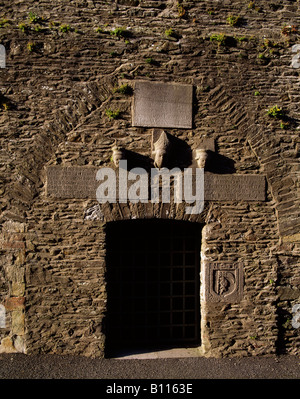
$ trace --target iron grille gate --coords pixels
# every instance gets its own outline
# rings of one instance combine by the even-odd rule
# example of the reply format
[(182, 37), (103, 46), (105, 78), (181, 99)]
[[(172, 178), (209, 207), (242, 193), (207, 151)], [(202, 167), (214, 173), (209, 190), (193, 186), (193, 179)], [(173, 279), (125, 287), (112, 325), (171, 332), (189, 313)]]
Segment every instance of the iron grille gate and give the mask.
[(164, 220), (133, 220), (107, 223), (107, 306), (106, 329), (106, 352), (109, 356), (119, 352), (139, 349), (162, 348), (199, 344), (200, 334), (200, 279), (199, 274), (201, 225), (187, 222)]

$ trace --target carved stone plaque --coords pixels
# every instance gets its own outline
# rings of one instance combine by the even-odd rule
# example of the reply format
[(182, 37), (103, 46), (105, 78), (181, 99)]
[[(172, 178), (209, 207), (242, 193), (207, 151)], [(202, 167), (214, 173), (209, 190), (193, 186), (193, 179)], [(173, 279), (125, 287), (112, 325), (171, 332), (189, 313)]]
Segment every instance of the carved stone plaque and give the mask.
[(132, 111), (132, 125), (141, 127), (174, 128), (181, 128), (192, 129), (192, 107), (193, 89), (192, 85), (143, 81), (135, 81), (134, 97)]
[(243, 269), (241, 264), (208, 264), (205, 275), (206, 295), (206, 300), (209, 302), (238, 302), (242, 299), (243, 289)]
[(97, 168), (91, 167), (86, 167), (74, 166), (70, 167), (52, 166), (47, 168), (47, 195), (57, 198), (69, 198), (78, 199), (89, 198), (94, 199), (96, 194), (97, 184), (96, 178)]
[(262, 175), (235, 175), (237, 174), (219, 175), (210, 173), (205, 175), (205, 200), (226, 201), (241, 201), (245, 200), (258, 201), (265, 201), (265, 177)]

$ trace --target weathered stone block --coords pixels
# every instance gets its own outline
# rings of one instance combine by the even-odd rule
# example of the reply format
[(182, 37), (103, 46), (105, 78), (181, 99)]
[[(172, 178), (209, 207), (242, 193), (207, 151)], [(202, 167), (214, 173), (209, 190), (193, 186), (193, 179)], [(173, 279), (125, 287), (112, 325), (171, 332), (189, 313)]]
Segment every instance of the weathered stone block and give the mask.
[(25, 331), (25, 318), (24, 311), (20, 309), (17, 309), (12, 311), (12, 330), (13, 334), (20, 335), (24, 335)]
[(24, 295), (25, 291), (25, 283), (23, 282), (18, 282), (12, 281), (11, 286), (11, 294), (15, 297), (22, 297)]
[(26, 353), (26, 347), (25, 340), (23, 336), (16, 336), (14, 339), (14, 346), (17, 352), (24, 353)]
[(0, 346), (0, 353), (13, 353), (17, 352), (16, 348), (14, 346), (11, 338), (10, 337), (6, 337), (2, 339)]
[(137, 81), (135, 84), (134, 97), (132, 111), (132, 126), (167, 128), (181, 128), (192, 129), (192, 107), (193, 89), (192, 85), (143, 81)]
[(25, 298), (26, 297), (9, 297), (11, 298), (7, 298), (5, 302), (5, 306), (6, 310), (11, 311), (11, 310), (22, 309), (24, 308)]

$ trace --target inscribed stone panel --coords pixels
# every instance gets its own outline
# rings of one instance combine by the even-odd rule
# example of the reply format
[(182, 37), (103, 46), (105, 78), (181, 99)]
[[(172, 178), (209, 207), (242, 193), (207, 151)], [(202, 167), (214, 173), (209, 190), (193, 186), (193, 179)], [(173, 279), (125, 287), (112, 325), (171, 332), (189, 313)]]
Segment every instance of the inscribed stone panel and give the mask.
[(181, 128), (192, 129), (192, 105), (193, 89), (192, 85), (143, 81), (136, 81), (135, 86), (132, 113), (132, 126), (167, 128)]
[(95, 198), (96, 191), (98, 183), (97, 184), (96, 178), (97, 168), (89, 167), (70, 167), (52, 166), (47, 168), (47, 195), (57, 198), (71, 198), (75, 199), (90, 198)]
[(227, 175), (205, 174), (205, 200), (226, 201), (241, 201), (245, 200), (252, 201), (265, 201), (265, 177), (261, 175)]

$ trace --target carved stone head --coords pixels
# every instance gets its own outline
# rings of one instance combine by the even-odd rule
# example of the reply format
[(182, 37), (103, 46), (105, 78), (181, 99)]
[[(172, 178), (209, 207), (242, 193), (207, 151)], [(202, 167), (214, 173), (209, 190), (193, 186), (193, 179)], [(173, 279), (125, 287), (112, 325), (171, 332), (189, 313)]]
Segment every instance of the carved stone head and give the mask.
[(153, 153), (154, 157), (154, 166), (159, 169), (165, 166), (166, 166), (167, 161), (169, 156), (169, 152), (170, 142), (166, 134), (163, 130), (157, 141), (153, 143), (154, 149)]
[(204, 168), (207, 160), (208, 156), (207, 150), (203, 149), (197, 149), (195, 152), (195, 160), (196, 158), (198, 168)]
[(119, 162), (122, 158), (123, 160), (124, 153), (123, 149), (120, 147), (116, 145), (112, 148), (113, 153), (112, 155), (112, 159), (116, 167), (120, 166), (119, 165)]

